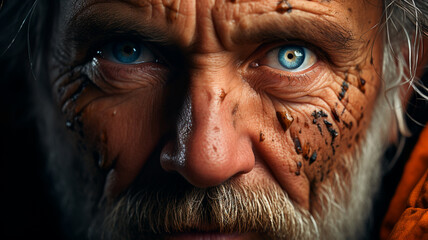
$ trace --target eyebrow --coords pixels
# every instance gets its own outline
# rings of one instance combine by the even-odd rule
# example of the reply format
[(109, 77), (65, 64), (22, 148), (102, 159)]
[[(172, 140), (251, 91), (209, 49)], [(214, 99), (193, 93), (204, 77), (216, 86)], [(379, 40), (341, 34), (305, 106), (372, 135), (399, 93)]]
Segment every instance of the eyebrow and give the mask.
[[(255, 16), (250, 14), (242, 18), (243, 20), (251, 18), (251, 24), (239, 22), (237, 26), (232, 29), (230, 37), (234, 45), (255, 44), (271, 42), (280, 40), (291, 41), (303, 41), (321, 49), (328, 53), (352, 54), (356, 54), (356, 48), (354, 43), (357, 41), (352, 32), (339, 24), (330, 20), (322, 19), (310, 15), (302, 16), (296, 16), (291, 14), (285, 15), (265, 15)], [(141, 40), (157, 44), (161, 46), (172, 46), (176, 45), (173, 38), (165, 29), (161, 30), (149, 21), (147, 22), (137, 20), (128, 15), (121, 15), (108, 11), (96, 11), (74, 16), (66, 29), (65, 40), (79, 47), (86, 46), (98, 40), (123, 36), (126, 37), (134, 37)], [(120, 0), (123, 2), (133, 2), (128, 0)]]
[(133, 20), (126, 16), (119, 16), (108, 12), (103, 14), (96, 12), (97, 13), (86, 14), (74, 17), (73, 21), (69, 21), (69, 24), (66, 29), (64, 41), (68, 41), (78, 46), (84, 46), (92, 42), (110, 37), (127, 36), (133, 36), (145, 41), (153, 42), (166, 43), (171, 41), (165, 33), (161, 31), (152, 24), (146, 24)]
[(337, 51), (335, 52), (339, 53), (347, 54), (356, 51), (354, 46), (357, 40), (352, 32), (339, 24), (330, 20), (322, 19), (313, 19), (301, 16), (284, 18), (280, 16), (270, 16), (269, 19), (265, 18), (260, 20), (253, 20), (251, 25), (247, 24), (242, 24), (233, 32), (231, 37), (233, 42), (238, 45), (248, 43), (267, 42), (281, 40), (285, 40), (290, 41), (295, 40), (299, 40), (310, 43), (321, 48), (329, 52)]

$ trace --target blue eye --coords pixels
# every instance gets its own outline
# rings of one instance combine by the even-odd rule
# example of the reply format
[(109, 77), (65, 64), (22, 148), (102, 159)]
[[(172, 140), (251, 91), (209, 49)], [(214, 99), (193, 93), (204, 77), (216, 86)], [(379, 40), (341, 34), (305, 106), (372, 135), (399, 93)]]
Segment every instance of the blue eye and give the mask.
[(141, 43), (125, 40), (120, 41), (116, 41), (109, 43), (102, 47), (98, 54), (103, 58), (110, 61), (121, 64), (137, 64), (145, 62), (155, 62), (157, 61), (154, 55), (151, 50), (150, 50)]
[(139, 58), (141, 51), (141, 47), (136, 44), (132, 42), (118, 42), (113, 45), (113, 56), (120, 62), (128, 64), (133, 62)]
[(317, 56), (310, 50), (304, 47), (299, 46), (295, 45), (282, 45), (284, 46), (277, 47), (268, 52), (265, 57), (261, 60), (261, 64), (277, 69), (289, 72), (299, 72), (307, 69), (314, 65), (317, 61)]
[(301, 66), (303, 63), (305, 59), (305, 52), (303, 48), (302, 47), (294, 46), (287, 46), (279, 49), (278, 56), (278, 60), (281, 65), (282, 66), (287, 69), (295, 69)]

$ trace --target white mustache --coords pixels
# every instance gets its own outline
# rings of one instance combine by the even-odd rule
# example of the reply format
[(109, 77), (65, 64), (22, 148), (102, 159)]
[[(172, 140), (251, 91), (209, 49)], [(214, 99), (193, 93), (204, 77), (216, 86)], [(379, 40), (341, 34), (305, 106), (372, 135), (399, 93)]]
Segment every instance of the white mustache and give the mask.
[[(192, 187), (174, 186), (170, 185), (162, 188), (157, 187), (140, 190), (135, 193), (130, 192), (119, 200), (114, 205), (103, 223), (103, 230), (113, 229), (117, 232), (108, 234), (113, 234), (108, 239), (119, 239), (127, 233), (137, 233), (141, 235), (147, 234), (153, 236), (181, 232), (203, 232), (212, 231), (224, 233), (237, 233), (254, 232), (265, 233), (273, 239), (291, 238), (296, 239), (306, 239), (307, 234), (318, 234), (315, 222), (309, 212), (294, 205), (285, 192), (277, 185), (272, 184), (268, 185), (244, 186), (233, 181), (229, 181), (219, 186), (207, 189), (200, 189)], [(126, 239), (133, 239), (134, 235)]]

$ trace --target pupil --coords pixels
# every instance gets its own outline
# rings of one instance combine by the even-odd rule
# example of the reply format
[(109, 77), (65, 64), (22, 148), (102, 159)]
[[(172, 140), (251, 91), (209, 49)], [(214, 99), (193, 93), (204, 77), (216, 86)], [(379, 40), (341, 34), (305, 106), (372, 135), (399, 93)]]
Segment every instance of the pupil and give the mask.
[(290, 45), (285, 45), (285, 46), (279, 49), (278, 56), (278, 60), (281, 66), (285, 68), (286, 69), (293, 70), (298, 68), (304, 63), (305, 59), (305, 52), (304, 48), (298, 46)]
[(124, 46), (123, 51), (125, 54), (130, 55), (134, 52), (134, 48), (128, 45), (126, 46)]

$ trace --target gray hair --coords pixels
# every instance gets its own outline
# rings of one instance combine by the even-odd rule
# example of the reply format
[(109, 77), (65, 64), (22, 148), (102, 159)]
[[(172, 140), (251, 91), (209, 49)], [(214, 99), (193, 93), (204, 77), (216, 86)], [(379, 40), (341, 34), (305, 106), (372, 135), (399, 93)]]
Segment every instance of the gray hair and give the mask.
[(405, 121), (405, 104), (402, 100), (409, 90), (400, 86), (407, 85), (423, 98), (428, 100), (428, 89), (416, 75), (418, 64), (420, 60), (420, 54), (423, 47), (423, 38), (428, 36), (428, 1), (424, 0), (384, 0), (384, 22), (380, 26), (380, 30), (383, 34), (384, 44), (382, 75), (385, 86), (385, 94), (387, 99), (395, 113), (396, 119), (396, 130), (399, 130), (402, 135), (409, 136), (410, 134)]

